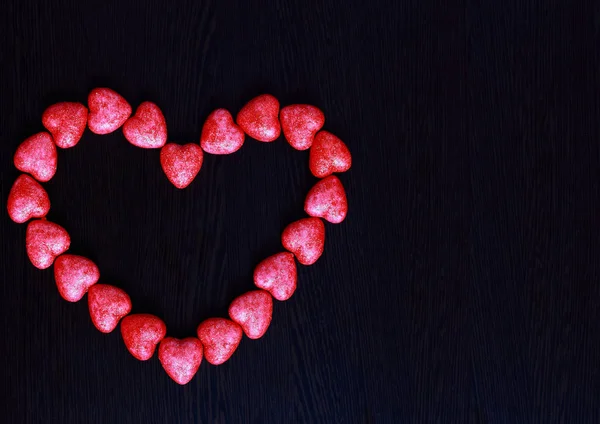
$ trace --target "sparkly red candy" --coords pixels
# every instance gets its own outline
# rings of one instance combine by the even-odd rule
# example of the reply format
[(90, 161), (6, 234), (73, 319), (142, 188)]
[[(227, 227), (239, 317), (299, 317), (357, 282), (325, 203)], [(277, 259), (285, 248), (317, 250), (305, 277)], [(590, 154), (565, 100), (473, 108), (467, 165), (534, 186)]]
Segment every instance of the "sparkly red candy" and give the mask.
[(184, 145), (179, 145), (174, 143), (170, 143), (161, 148), (160, 159), (162, 168), (170, 182), (177, 188), (182, 189), (188, 186), (194, 179), (200, 170), (203, 162), (203, 152), (199, 145), (191, 143)]
[(57, 168), (57, 153), (55, 145), (51, 135), (46, 132), (41, 132), (26, 139), (18, 148), (14, 156), (14, 161), (15, 167), (19, 170), (30, 174), (36, 179), (41, 182), (48, 182), (54, 175)]
[(266, 142), (271, 142), (277, 139), (280, 135), (281, 129), (278, 117), (279, 113), (279, 102), (274, 96), (267, 94), (263, 94), (249, 101), (239, 112), (236, 119), (237, 123), (247, 135), (259, 141)]
[(120, 95), (113, 90), (106, 88), (96, 88), (89, 93), (88, 98), (89, 115), (88, 118), (88, 126), (93, 133), (98, 134), (106, 134), (114, 132), (124, 124), (132, 113), (132, 109), (128, 102)]
[(160, 148), (165, 145), (167, 138), (167, 128), (164, 116), (158, 106), (151, 102), (144, 102), (137, 109), (135, 115), (128, 119), (123, 126), (123, 132), (127, 140), (132, 144), (138, 147), (151, 149), (152, 148)]
[(75, 146), (81, 138), (85, 130), (88, 118), (88, 110), (83, 104), (75, 102), (61, 102), (48, 107), (44, 112), (42, 118), (42, 122), (44, 126), (51, 134), (57, 146), (61, 148), (69, 148)]
[(315, 135), (323, 126), (325, 121), (325, 117), (322, 111), (315, 106), (307, 105), (290, 105), (281, 109), (280, 116), (281, 126), (285, 137), (291, 146), (298, 150), (305, 150), (311, 147)]
[(324, 249), (325, 233), (325, 228), (323, 222), (318, 218), (304, 218), (290, 224), (285, 228), (282, 234), (282, 244), (287, 250), (293, 253), (301, 264), (306, 265), (314, 264), (322, 254)]
[(272, 317), (272, 310), (273, 304), (271, 295), (267, 291), (261, 290), (254, 290), (246, 293), (238, 297), (231, 303), (228, 311), (231, 319), (239, 324), (248, 338), (253, 339), (257, 339), (262, 337), (266, 332), (270, 324)]
[(307, 214), (314, 217), (320, 217), (332, 223), (340, 223), (345, 219), (348, 209), (347, 200), (344, 188), (340, 180), (336, 176), (332, 175), (318, 181), (309, 192), (306, 198), (304, 209)]
[(49, 212), (50, 206), (50, 201), (47, 193), (40, 184), (28, 175), (22, 174), (15, 181), (10, 191), (7, 204), (7, 208), (10, 218), (17, 223), (23, 223), (32, 218), (42, 218)]
[(296, 289), (297, 281), (297, 271), (293, 253), (283, 252), (269, 257), (258, 264), (254, 271), (254, 283), (259, 288), (269, 291), (274, 298), (281, 301), (289, 299)]
[(157, 344), (161, 342), (166, 334), (166, 324), (159, 318), (150, 314), (133, 314), (123, 318), (121, 322), (121, 333), (125, 344), (130, 353), (139, 360), (144, 361), (150, 359), (153, 355)]
[(323, 178), (334, 173), (339, 173), (347, 171), (351, 167), (352, 161), (351, 155), (346, 145), (336, 136), (326, 131), (320, 131), (316, 136), (310, 150), (309, 157), (309, 167), (313, 175), (319, 178)]
[(83, 297), (90, 287), (94, 285), (99, 280), (100, 274), (99, 270), (95, 263), (85, 257), (69, 254), (65, 254), (58, 257), (54, 264), (54, 271), (55, 279), (60, 295), (66, 300), (70, 302), (77, 302)]
[(203, 347), (200, 341), (192, 336), (181, 340), (171, 337), (167, 337), (160, 342), (158, 354), (159, 360), (167, 373), (174, 381), (181, 385), (187, 384), (195, 375), (201, 363), (203, 356)]
[(201, 135), (200, 143), (203, 150), (208, 153), (218, 155), (222, 155), (234, 153), (242, 147), (245, 137), (244, 131), (239, 126), (234, 123), (232, 116), (226, 109), (217, 109), (210, 114), (204, 124)]
[(95, 284), (88, 289), (88, 305), (90, 316), (95, 327), (103, 333), (110, 333), (116, 328), (121, 318), (127, 315), (131, 311), (132, 305), (129, 295), (121, 289), (110, 285), (102, 284)]
[(55, 258), (68, 250), (70, 245), (70, 237), (66, 230), (57, 224), (41, 219), (32, 221), (28, 224), (26, 232), (26, 247), (28, 256), (33, 265), (39, 269), (45, 269), (51, 266)]
[(242, 328), (235, 322), (222, 318), (209, 318), (201, 323), (197, 329), (197, 335), (204, 348), (204, 356), (208, 362), (214, 365), (219, 365), (227, 361), (232, 355), (237, 348), (242, 338)]

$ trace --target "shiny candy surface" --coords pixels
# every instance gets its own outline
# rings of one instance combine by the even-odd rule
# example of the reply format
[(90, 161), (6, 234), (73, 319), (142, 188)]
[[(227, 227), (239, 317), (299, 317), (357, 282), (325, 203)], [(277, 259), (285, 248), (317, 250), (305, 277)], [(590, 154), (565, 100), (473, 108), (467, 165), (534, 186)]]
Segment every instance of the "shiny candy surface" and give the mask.
[(131, 311), (132, 305), (129, 295), (121, 289), (110, 285), (102, 284), (95, 284), (88, 289), (88, 306), (91, 319), (95, 327), (103, 333), (111, 333), (116, 327), (120, 319), (125, 316)]
[(285, 137), (291, 146), (298, 150), (305, 150), (311, 147), (315, 135), (323, 126), (325, 121), (325, 117), (322, 111), (315, 106), (307, 105), (290, 105), (281, 109), (280, 116), (281, 126)]
[(76, 102), (62, 102), (50, 106), (44, 112), (42, 116), (42, 122), (44, 126), (51, 134), (57, 146), (61, 148), (69, 148), (75, 146), (80, 140), (85, 130), (88, 118), (88, 110), (83, 104)]
[(15, 181), (9, 193), (7, 204), (8, 213), (11, 219), (17, 223), (23, 223), (32, 218), (42, 218), (50, 211), (50, 201), (47, 193), (42, 186), (29, 175), (21, 174)]
[(113, 90), (106, 88), (96, 88), (89, 93), (88, 98), (88, 106), (90, 110), (88, 118), (88, 126), (93, 133), (100, 134), (105, 134), (112, 133), (123, 125), (132, 113), (132, 109), (128, 102), (120, 95)]
[(323, 178), (332, 174), (344, 172), (351, 168), (352, 160), (351, 155), (346, 145), (336, 136), (326, 131), (320, 131), (316, 136), (310, 150), (309, 159), (309, 167), (313, 175), (319, 178)]
[(322, 254), (324, 249), (325, 233), (325, 228), (323, 222), (318, 218), (304, 218), (289, 224), (284, 230), (282, 234), (282, 243), (285, 249), (293, 253), (301, 264), (306, 265), (314, 264)]
[(160, 344), (158, 354), (159, 359), (163, 367), (169, 376), (176, 382), (181, 385), (187, 384), (194, 376), (198, 370), (203, 358), (203, 347), (200, 341), (193, 337), (186, 338), (181, 340), (171, 337), (166, 337)]
[(177, 188), (182, 189), (188, 186), (194, 179), (200, 171), (203, 161), (203, 150), (196, 144), (191, 143), (184, 145), (179, 145), (174, 143), (170, 143), (161, 148), (160, 159), (161, 165), (164, 172), (171, 183)]
[(150, 359), (153, 355), (157, 344), (166, 336), (166, 324), (159, 318), (150, 314), (133, 314), (123, 318), (121, 322), (121, 333), (125, 344), (129, 352), (137, 359), (143, 361)]
[(163, 113), (157, 105), (151, 102), (143, 102), (137, 109), (135, 115), (128, 119), (123, 126), (123, 132), (127, 140), (132, 144), (138, 147), (145, 148), (160, 148), (165, 145), (167, 138), (167, 128), (165, 119)]
[(271, 142), (275, 140), (280, 136), (281, 130), (280, 123), (278, 118), (279, 112), (279, 102), (274, 96), (267, 94), (263, 94), (251, 100), (241, 109), (236, 118), (237, 123), (247, 135), (259, 141), (266, 142)]
[(237, 348), (242, 338), (242, 328), (236, 323), (227, 319), (221, 318), (209, 318), (201, 323), (197, 329), (197, 334), (204, 348), (204, 356), (208, 362), (214, 365), (219, 365), (227, 361), (232, 355)]
[(55, 174), (57, 167), (57, 153), (55, 145), (51, 135), (46, 132), (41, 132), (27, 138), (27, 139), (20, 144), (14, 156), (14, 161), (15, 167), (19, 170), (30, 174), (36, 179), (41, 182), (49, 181)]
[(54, 264), (54, 273), (55, 279), (60, 295), (66, 300), (70, 302), (77, 302), (83, 297), (90, 287), (94, 285), (99, 280), (100, 274), (99, 270), (95, 263), (84, 257), (76, 255), (65, 254), (58, 257)]
[(225, 109), (217, 109), (210, 114), (204, 124), (202, 130), (200, 142), (202, 149), (208, 153), (218, 155), (230, 154), (235, 152), (241, 148), (244, 142), (245, 135), (243, 130), (239, 126), (234, 123), (232, 115)]
[(289, 252), (283, 252), (268, 257), (258, 264), (254, 271), (254, 283), (259, 288), (269, 291), (274, 298), (281, 301), (289, 299), (296, 289), (297, 281), (297, 272), (295, 260), (293, 254)]
[(64, 228), (57, 224), (44, 220), (35, 220), (30, 222), (27, 227), (26, 234), (26, 247), (28, 256), (33, 265), (39, 269), (45, 269), (51, 266), (55, 258), (68, 250), (70, 243), (70, 236)]
[(230, 318), (241, 326), (246, 336), (252, 339), (257, 339), (263, 336), (266, 332), (270, 324), (272, 317), (272, 310), (273, 304), (272, 297), (267, 291), (261, 290), (254, 290), (246, 293), (238, 297), (230, 304), (229, 311)]
[(304, 209), (307, 214), (314, 217), (320, 217), (332, 223), (339, 223), (343, 221), (347, 215), (348, 207), (346, 195), (344, 188), (340, 180), (335, 175), (331, 175), (317, 182), (309, 192), (306, 198)]

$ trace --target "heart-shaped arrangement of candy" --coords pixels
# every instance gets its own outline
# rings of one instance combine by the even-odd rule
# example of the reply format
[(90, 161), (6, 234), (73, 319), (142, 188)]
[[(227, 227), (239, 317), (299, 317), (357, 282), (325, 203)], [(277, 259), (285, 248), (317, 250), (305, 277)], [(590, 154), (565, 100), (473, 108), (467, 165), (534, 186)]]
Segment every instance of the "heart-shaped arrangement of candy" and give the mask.
[[(95, 327), (103, 333), (111, 333), (121, 321), (121, 334), (126, 347), (135, 358), (145, 361), (151, 358), (158, 344), (158, 358), (168, 375), (179, 384), (186, 384), (194, 377), (204, 357), (212, 365), (219, 365), (228, 360), (237, 348), (244, 334), (250, 339), (258, 339), (265, 334), (271, 322), (273, 298), (283, 302), (292, 296), (297, 286), (296, 260), (303, 265), (315, 264), (324, 251), (325, 232), (323, 219), (331, 223), (340, 223), (345, 219), (348, 207), (344, 186), (334, 174), (347, 171), (351, 165), (351, 155), (345, 144), (334, 135), (322, 129), (325, 119), (322, 111), (311, 105), (291, 105), (281, 109), (277, 99), (268, 93), (254, 98), (243, 107), (234, 121), (230, 112), (219, 108), (209, 115), (201, 131), (200, 143), (181, 145), (167, 142), (167, 128), (164, 116), (158, 106), (150, 102), (141, 103), (132, 117), (132, 108), (122, 96), (109, 88), (96, 88), (88, 95), (88, 106), (74, 102), (58, 103), (46, 108), (41, 120), (48, 132), (41, 132), (26, 139), (18, 148), (14, 156), (14, 165), (23, 173), (15, 181), (10, 191), (7, 206), (10, 218), (17, 223), (29, 222), (26, 229), (26, 250), (32, 264), (39, 269), (46, 269), (54, 265), (54, 276), (60, 295), (69, 302), (78, 302), (87, 292), (90, 317)], [(167, 179), (180, 190), (192, 183), (202, 167), (204, 153), (219, 155), (234, 153), (242, 147), (246, 135), (262, 142), (274, 142), (282, 132), (290, 145), (297, 150), (309, 150), (309, 167), (313, 175), (321, 179), (307, 194), (304, 209), (309, 216), (287, 225), (282, 234), (282, 244), (285, 250), (263, 260), (254, 269), (254, 282), (257, 288), (234, 299), (229, 308), (229, 317), (210, 318), (199, 324), (196, 336), (180, 339), (168, 337), (165, 323), (158, 317), (148, 314), (131, 314), (132, 304), (130, 297), (122, 289), (106, 284), (99, 284), (100, 272), (97, 265), (85, 257), (66, 253), (70, 246), (70, 236), (63, 227), (46, 219), (50, 206), (49, 196), (39, 182), (47, 182), (53, 177), (57, 168), (57, 146), (64, 149), (74, 147), (82, 137), (86, 126), (95, 134), (108, 134), (122, 127), (124, 136), (131, 144), (143, 148), (160, 148), (160, 162)]]

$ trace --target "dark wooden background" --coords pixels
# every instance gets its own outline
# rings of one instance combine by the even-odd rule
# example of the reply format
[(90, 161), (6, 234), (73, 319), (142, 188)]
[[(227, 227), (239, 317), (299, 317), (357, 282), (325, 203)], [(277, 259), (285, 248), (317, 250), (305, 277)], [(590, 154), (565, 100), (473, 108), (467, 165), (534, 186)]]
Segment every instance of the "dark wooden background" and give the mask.
[[(325, 253), (314, 266), (299, 268), (299, 289), (288, 302), (275, 302), (273, 323), (261, 341), (244, 340), (231, 360), (218, 368), (204, 362), (195, 380), (182, 388), (169, 379), (156, 359), (139, 363), (126, 351), (118, 331), (104, 336), (91, 325), (85, 300), (71, 305), (59, 297), (51, 270), (38, 271), (29, 263), (24, 250), (25, 226), (12, 223), (5, 212), (0, 219), (2, 422), (15, 423), (600, 423), (600, 205), (599, 198), (600, 162), (599, 57), (600, 5), (566, 0), (466, 2), (392, 0), (312, 1), (39, 1), (6, 0), (0, 7), (0, 196), (4, 200), (17, 174), (11, 160), (22, 139), (40, 130), (42, 110), (57, 100), (85, 101), (91, 88), (108, 85), (123, 94), (134, 107), (146, 99), (158, 103), (166, 115), (170, 141), (197, 143), (204, 118), (218, 106), (237, 112), (250, 97), (269, 91), (286, 104), (304, 102), (317, 105), (326, 113), (326, 129), (343, 138), (353, 153), (354, 167), (341, 177), (351, 205), (346, 222), (328, 226)], [(174, 190), (160, 169), (158, 151), (137, 149), (125, 141), (120, 131), (104, 137), (86, 133), (76, 148), (59, 151), (58, 173), (46, 186), (53, 203), (49, 218), (69, 229), (73, 252), (91, 257), (100, 267), (103, 282), (123, 287), (132, 297), (134, 312), (154, 312), (166, 321), (170, 336), (192, 336), (198, 323), (209, 316), (224, 316), (231, 299), (252, 288), (252, 269), (261, 259), (282, 249), (278, 237), (286, 224), (302, 216), (303, 197), (316, 180), (307, 169), (308, 152), (296, 152), (283, 139), (268, 145), (248, 139), (240, 153), (224, 157), (207, 156), (199, 176), (187, 190)]]

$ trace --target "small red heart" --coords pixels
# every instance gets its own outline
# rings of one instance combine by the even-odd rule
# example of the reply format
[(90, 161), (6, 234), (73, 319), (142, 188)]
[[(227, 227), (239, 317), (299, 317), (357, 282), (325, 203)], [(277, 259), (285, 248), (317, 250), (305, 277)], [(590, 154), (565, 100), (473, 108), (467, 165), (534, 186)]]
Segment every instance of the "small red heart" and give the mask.
[(121, 333), (125, 344), (129, 352), (138, 360), (145, 361), (152, 357), (157, 344), (166, 336), (166, 324), (159, 318), (150, 314), (133, 314), (123, 318), (121, 322)]
[(158, 354), (159, 360), (167, 373), (174, 381), (181, 385), (187, 384), (195, 375), (202, 361), (203, 355), (203, 350), (202, 343), (197, 339), (193, 337), (189, 337), (181, 340), (172, 337), (168, 337), (160, 342), (159, 350)]
[(77, 302), (83, 297), (90, 287), (94, 285), (99, 280), (100, 274), (99, 270), (95, 263), (85, 257), (69, 254), (65, 254), (57, 257), (54, 266), (54, 273), (55, 279), (60, 295), (66, 300), (70, 302)]
[(324, 249), (325, 233), (325, 228), (323, 222), (318, 218), (304, 218), (289, 224), (284, 230), (282, 234), (282, 243), (285, 249), (293, 253), (301, 264), (306, 265), (314, 264), (322, 254)]
[(254, 283), (259, 288), (269, 291), (274, 298), (281, 301), (289, 299), (296, 289), (297, 283), (297, 271), (293, 253), (283, 252), (268, 257), (258, 264), (254, 271)]
[(40, 132), (28, 138), (20, 144), (14, 156), (14, 161), (15, 167), (19, 170), (30, 174), (36, 179), (41, 182), (48, 182), (54, 175), (57, 168), (57, 153), (55, 145), (51, 135), (46, 132)]
[(344, 188), (340, 180), (335, 175), (331, 175), (317, 182), (309, 192), (306, 198), (304, 209), (307, 214), (313, 217), (321, 217), (331, 223), (339, 223), (343, 221), (347, 215), (348, 207), (347, 200)]
[(229, 314), (230, 318), (241, 326), (246, 336), (252, 339), (258, 339), (265, 334), (270, 324), (272, 317), (272, 310), (273, 304), (271, 295), (267, 291), (261, 290), (254, 290), (246, 293), (234, 299), (229, 308)]
[(122, 289), (106, 284), (95, 284), (89, 288), (88, 295), (88, 305), (91, 319), (95, 327), (103, 333), (111, 333), (116, 327), (120, 319), (130, 313), (132, 305), (129, 295)]
[(22, 173), (15, 181), (9, 193), (7, 204), (7, 208), (10, 218), (17, 223), (23, 223), (32, 218), (41, 218), (47, 215), (50, 209), (50, 202), (48, 194), (41, 185), (30, 176)]
[(62, 227), (56, 224), (43, 219), (31, 221), (28, 225), (26, 231), (26, 247), (28, 256), (33, 265), (39, 269), (45, 269), (51, 266), (55, 258), (68, 250), (70, 243), (70, 237), (67, 231)]
[(279, 102), (274, 96), (267, 94), (263, 94), (249, 101), (239, 112), (236, 119), (237, 123), (247, 135), (259, 141), (266, 142), (271, 142), (277, 139), (280, 135), (281, 129), (278, 117), (279, 113)]
[(335, 173), (344, 172), (351, 168), (352, 160), (350, 152), (345, 144), (336, 136), (326, 131), (320, 131), (316, 136), (310, 150), (309, 157), (309, 167), (313, 175), (319, 178), (325, 177)]
[(222, 318), (209, 318), (201, 323), (197, 329), (197, 334), (204, 348), (204, 356), (208, 362), (214, 365), (219, 365), (227, 361), (232, 355), (237, 348), (242, 338), (242, 328), (235, 322)]
[(162, 112), (158, 106), (151, 102), (143, 102), (137, 109), (135, 115), (128, 119), (123, 126), (123, 132), (127, 140), (132, 144), (138, 147), (145, 148), (160, 148), (165, 145), (167, 138), (167, 130), (166, 121)]
[(325, 117), (322, 111), (315, 106), (298, 104), (287, 106), (281, 109), (280, 116), (280, 120), (284, 135), (291, 146), (298, 150), (305, 150), (311, 147), (315, 135), (323, 126), (325, 121)]
[(241, 148), (244, 142), (245, 137), (244, 132), (239, 126), (234, 123), (232, 116), (226, 109), (217, 109), (210, 114), (204, 124), (202, 130), (200, 143), (203, 150), (208, 153), (218, 155), (230, 154), (235, 152)]
[(182, 189), (188, 186), (194, 179), (200, 171), (203, 161), (203, 152), (199, 145), (192, 143), (184, 145), (180, 145), (173, 143), (169, 143), (162, 148), (160, 154), (160, 160), (162, 168), (170, 182), (177, 188)]
[(81, 138), (86, 128), (88, 117), (88, 110), (83, 104), (76, 102), (62, 102), (50, 106), (45, 110), (42, 116), (42, 124), (51, 134), (57, 146), (61, 148), (69, 148), (75, 146)]
[(88, 98), (88, 105), (90, 110), (88, 120), (88, 126), (93, 133), (98, 134), (107, 134), (113, 132), (122, 126), (127, 120), (132, 113), (132, 109), (128, 102), (120, 95), (113, 90), (106, 88), (96, 88), (89, 93)]

